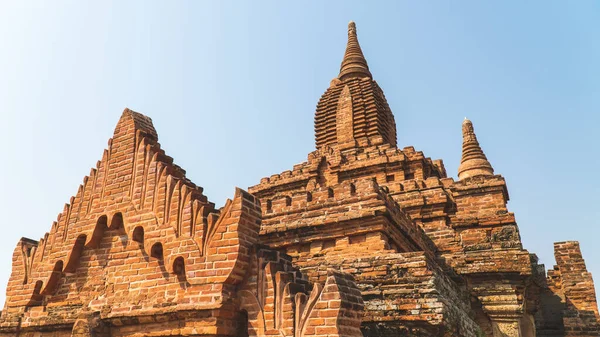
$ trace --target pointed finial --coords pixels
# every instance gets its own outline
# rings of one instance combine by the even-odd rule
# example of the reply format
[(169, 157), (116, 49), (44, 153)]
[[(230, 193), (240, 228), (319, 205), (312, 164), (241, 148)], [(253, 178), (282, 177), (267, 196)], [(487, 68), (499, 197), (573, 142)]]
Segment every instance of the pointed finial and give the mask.
[(463, 141), (461, 162), (458, 171), (459, 180), (470, 177), (484, 175), (493, 175), (494, 172), (493, 168), (487, 159), (480, 146), (474, 131), (473, 124), (469, 119), (465, 118), (462, 124)]
[(348, 78), (355, 77), (372, 77), (358, 41), (356, 30), (356, 24), (351, 20), (348, 25), (348, 40), (346, 49), (338, 77), (342, 81)]

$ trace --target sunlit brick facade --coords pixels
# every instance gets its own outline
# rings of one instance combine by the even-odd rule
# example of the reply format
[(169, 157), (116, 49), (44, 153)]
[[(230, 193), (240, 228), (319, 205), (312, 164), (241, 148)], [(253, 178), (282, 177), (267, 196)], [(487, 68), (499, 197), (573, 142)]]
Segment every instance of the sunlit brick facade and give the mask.
[(293, 169), (265, 178), (247, 191), (236, 189), (232, 198), (219, 210), (161, 148), (151, 119), (126, 108), (103, 155), (45, 235), (38, 241), (22, 238), (13, 252), (13, 267), (0, 320), (0, 336), (41, 337), (242, 336), (522, 336), (600, 336), (599, 314), (591, 275), (587, 270), (577, 242), (559, 242), (554, 245), (557, 265), (547, 273), (534, 255), (523, 247), (514, 215), (507, 210), (508, 192), (504, 178), (496, 173), (477, 140), (471, 120), (462, 123), (463, 151), (457, 180), (448, 177), (442, 161), (428, 158), (412, 147), (397, 148), (395, 119), (383, 93), (373, 78), (359, 44), (354, 23), (349, 23), (347, 47), (339, 73), (318, 102), (315, 117), (315, 151)]

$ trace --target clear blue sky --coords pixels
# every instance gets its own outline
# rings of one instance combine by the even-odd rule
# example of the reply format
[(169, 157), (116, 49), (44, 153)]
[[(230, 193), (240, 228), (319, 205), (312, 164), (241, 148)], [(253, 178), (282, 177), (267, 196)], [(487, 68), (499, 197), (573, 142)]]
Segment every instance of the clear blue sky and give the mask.
[(163, 147), (218, 206), (233, 194), (234, 186), (249, 187), (261, 178), (291, 168), (313, 150), (313, 113), (318, 99), (338, 72), (345, 46), (347, 24), (351, 19), (357, 22), (359, 38), (372, 73), (385, 93), (397, 121), (399, 147), (411, 145), (434, 159), (443, 158), (449, 175), (456, 177), (461, 151), (461, 123), (465, 115), (472, 120), (481, 144), (496, 172), (506, 177), (510, 195), (509, 210), (515, 212), (525, 247), (539, 256), (548, 269), (554, 264), (553, 241), (580, 240), (588, 267), (600, 285), (600, 181), (594, 177), (600, 165), (600, 5), (599, 1), (368, 1), (174, 2), (132, 1), (99, 2), (85, 1), (0, 1), (0, 139), (2, 146), (0, 209), (4, 219), (0, 239), (0, 301), (4, 303), (4, 290), (10, 270), (12, 252), (20, 236), (40, 239), (101, 155), (125, 106), (153, 117)]

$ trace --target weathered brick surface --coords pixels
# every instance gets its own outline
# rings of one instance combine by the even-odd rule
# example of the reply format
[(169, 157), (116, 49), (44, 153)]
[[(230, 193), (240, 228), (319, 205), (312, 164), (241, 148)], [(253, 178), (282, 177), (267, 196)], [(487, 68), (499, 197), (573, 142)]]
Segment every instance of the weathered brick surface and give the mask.
[(149, 118), (126, 108), (103, 156), (44, 237), (38, 241), (22, 238), (15, 248), (5, 307), (0, 317), (0, 336), (50, 337), (233, 336), (510, 336), (600, 336), (599, 314), (591, 275), (587, 271), (577, 242), (555, 243), (556, 266), (547, 273), (534, 255), (523, 248), (514, 214), (507, 210), (508, 190), (503, 176), (495, 174), (476, 137), (472, 121), (465, 120), (462, 127), (463, 149), (457, 180), (448, 177), (442, 161), (430, 159), (412, 147), (397, 148), (395, 119), (382, 91), (372, 77), (357, 38), (355, 24), (349, 24), (348, 43), (339, 73), (319, 101), (315, 113), (315, 151), (291, 170), (265, 178), (246, 192), (237, 188), (233, 198), (218, 210), (160, 147), (157, 134)]
[(368, 252), (355, 247), (354, 252), (349, 252), (338, 257), (324, 256), (315, 256), (309, 259), (297, 261), (302, 271), (312, 280), (319, 282), (325, 277), (325, 271), (331, 266), (340, 266), (344, 272), (353, 275), (365, 301), (365, 313), (363, 319), (364, 336), (388, 336), (407, 335), (414, 336), (425, 335), (429, 336), (450, 335), (475, 335), (479, 328), (471, 316), (471, 310), (468, 304), (468, 294), (465, 288), (457, 284), (443, 272), (439, 266), (422, 252), (398, 253), (391, 251)]
[(579, 243), (574, 241), (554, 243), (554, 248), (557, 265), (547, 273), (547, 283), (542, 292), (540, 300), (542, 305), (538, 315), (538, 336), (600, 336), (600, 319), (593, 281), (590, 273), (588, 272), (580, 250)]
[(248, 313), (249, 336), (295, 336), (319, 336), (323, 335), (338, 336), (360, 336), (360, 324), (362, 316), (363, 304), (362, 298), (352, 276), (329, 269), (325, 271), (325, 276), (320, 283), (315, 283), (311, 290), (310, 282), (292, 265), (290, 256), (274, 251), (260, 250), (252, 264), (252, 270), (246, 283), (238, 292), (240, 307)]
[[(316, 150), (309, 154), (307, 160), (287, 171), (264, 178), (249, 190), (263, 201), (263, 225), (261, 229), (261, 242), (273, 248), (286, 251), (311, 280), (319, 280), (318, 268), (337, 264), (354, 275), (365, 300), (366, 308), (362, 328), (365, 335), (447, 335), (532, 336), (543, 326), (535, 322), (543, 305), (553, 306), (543, 294), (550, 291), (535, 258), (523, 247), (514, 214), (506, 209), (509, 196), (504, 178), (496, 174), (478, 142), (472, 122), (466, 119), (462, 125), (463, 151), (457, 180), (448, 177), (442, 161), (428, 158), (412, 147), (398, 148), (391, 111), (380, 88), (376, 87), (357, 40), (355, 24), (350, 24), (347, 49), (338, 78), (334, 79), (317, 105), (315, 120)], [(428, 282), (429, 298), (443, 308), (438, 316), (422, 315), (422, 302), (404, 302), (402, 309), (415, 315), (405, 315), (395, 309), (398, 297), (382, 290), (378, 306), (367, 287), (373, 282), (400, 289), (407, 284), (416, 289), (421, 282)], [(400, 263), (393, 257), (414, 252), (421, 254), (430, 276), (421, 281), (411, 276), (406, 283), (403, 278), (387, 278)], [(591, 278), (576, 289), (571, 295), (583, 302), (596, 295), (581, 290), (591, 283)], [(584, 330), (591, 321), (581, 320), (573, 324)], [(386, 316), (385, 323), (377, 322), (377, 316)], [(416, 269), (407, 268), (407, 276)], [(365, 267), (355, 271), (355, 264)], [(589, 307), (597, 307), (590, 300)], [(443, 279), (449, 282), (434, 282)]]
[[(237, 188), (234, 198), (218, 210), (202, 193), (202, 189), (187, 179), (184, 172), (161, 150), (156, 133), (149, 118), (126, 108), (118, 123), (108, 149), (53, 225), (50, 232), (38, 241), (22, 238), (13, 253), (13, 269), (7, 289), (7, 299), (0, 321), (0, 336), (70, 336), (127, 337), (142, 336), (237, 335), (244, 323), (241, 313), (239, 289), (255, 282), (257, 251), (262, 212), (258, 199)], [(325, 280), (325, 290), (304, 280), (279, 314), (292, 322), (299, 317), (318, 317), (326, 311), (331, 313), (326, 322), (319, 325), (333, 336), (345, 331), (359, 331), (362, 301), (350, 277), (331, 271), (331, 279)], [(273, 270), (283, 269), (296, 277), (302, 277), (286, 259), (271, 262), (268, 267)], [(297, 299), (305, 293), (311, 293), (311, 310), (304, 312)], [(296, 333), (293, 323), (286, 331), (290, 336)], [(263, 257), (269, 250), (261, 249), (258, 254)], [(354, 297), (353, 301), (338, 301), (349, 296)]]
[(396, 145), (396, 129), (394, 117), (382, 91), (375, 81), (373, 81), (358, 41), (354, 23), (350, 23), (348, 33), (348, 43), (338, 78), (332, 80), (330, 87), (320, 99), (315, 116), (315, 135), (317, 147), (334, 144), (342, 149), (351, 148), (359, 144), (371, 143)]

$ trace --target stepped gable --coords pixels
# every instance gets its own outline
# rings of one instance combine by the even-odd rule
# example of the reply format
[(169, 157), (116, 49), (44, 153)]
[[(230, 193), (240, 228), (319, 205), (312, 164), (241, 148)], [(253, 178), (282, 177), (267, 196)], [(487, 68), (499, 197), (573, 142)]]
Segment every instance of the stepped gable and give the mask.
[[(202, 189), (185, 178), (185, 171), (173, 164), (173, 160), (164, 153), (157, 141), (158, 137), (150, 119), (126, 108), (121, 117), (102, 159), (84, 180), (77, 193), (52, 225), (51, 231), (37, 242), (24, 238), (15, 249), (13, 271), (8, 285), (5, 315), (20, 308), (51, 307), (55, 310), (65, 306), (103, 310), (109, 307), (108, 316), (149, 312), (156, 313), (152, 305), (171, 302), (178, 307), (193, 308), (215, 308), (221, 305), (228, 284), (240, 283), (245, 272), (244, 254), (256, 240), (260, 217), (260, 207), (256, 198), (238, 189), (233, 201), (229, 200), (222, 209), (216, 209), (202, 193)], [(205, 284), (216, 284), (212, 291), (191, 289)], [(239, 229), (225, 239), (222, 234), (234, 226)], [(184, 303), (174, 303), (174, 299), (183, 296), (189, 299)], [(134, 273), (125, 273), (130, 266), (138, 270)], [(37, 315), (44, 316), (48, 314), (41, 311)]]
[[(22, 238), (13, 253), (13, 269), (8, 285), (6, 303), (0, 319), (0, 336), (13, 336), (17, 330), (29, 337), (35, 331), (54, 331), (61, 336), (137, 336), (148, 333), (155, 335), (235, 335), (240, 328), (239, 314), (245, 309), (240, 307), (243, 296), (236, 291), (257, 279), (256, 258), (279, 253), (257, 247), (261, 216), (260, 202), (254, 196), (237, 188), (234, 197), (218, 210), (203, 194), (201, 189), (185, 177), (185, 173), (160, 147), (157, 134), (149, 118), (125, 108), (101, 161), (84, 180), (77, 193), (52, 225), (51, 231), (38, 241)], [(362, 303), (350, 276), (332, 271), (324, 290), (306, 281), (300, 273), (290, 265), (288, 257), (271, 261), (268, 267), (274, 271), (282, 270), (295, 277), (288, 280), (293, 290), (278, 315), (306, 320), (305, 332), (299, 336), (316, 334), (312, 317), (320, 317), (321, 311), (330, 309), (340, 313), (325, 324), (320, 324), (319, 329), (359, 331)], [(348, 297), (355, 297), (349, 308), (343, 305)], [(305, 310), (299, 304), (307, 300), (311, 307)], [(277, 294), (277, 301), (283, 301), (283, 294)], [(295, 297), (299, 306), (290, 306)], [(278, 272), (276, 279), (277, 287), (281, 276)]]
[(346, 50), (338, 77), (331, 81), (331, 85), (318, 102), (315, 117), (315, 139), (317, 149), (327, 145), (336, 146), (343, 149), (370, 144), (374, 145), (387, 144), (391, 146), (396, 146), (396, 128), (394, 118), (382, 90), (372, 78), (358, 41), (354, 22), (350, 22), (348, 29), (348, 41)]

